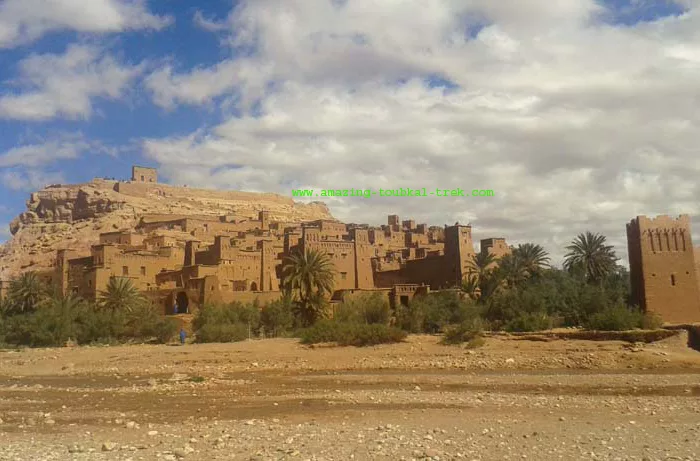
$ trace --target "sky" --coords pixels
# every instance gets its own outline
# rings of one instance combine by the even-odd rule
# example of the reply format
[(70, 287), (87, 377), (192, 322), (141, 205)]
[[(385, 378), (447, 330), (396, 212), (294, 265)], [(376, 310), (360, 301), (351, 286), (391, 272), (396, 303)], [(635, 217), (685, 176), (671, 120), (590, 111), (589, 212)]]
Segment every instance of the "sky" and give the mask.
[(205, 2), (109, 0), (5, 0), (0, 3), (0, 241), (10, 238), (8, 222), (24, 210), (28, 193), (53, 183), (82, 183), (96, 177), (129, 178), (131, 164), (158, 167), (160, 180), (174, 185), (290, 194), (293, 188), (338, 189), (422, 188), (494, 190), (493, 197), (348, 197), (327, 201), (334, 216), (346, 222), (384, 224), (389, 213), (435, 225), (472, 223), (474, 238), (505, 237), (512, 244), (535, 242), (549, 251), (555, 264), (560, 263), (567, 244), (581, 232), (604, 233), (626, 264), (625, 224), (637, 215), (690, 214), (699, 226), (700, 155), (700, 0), (500, 0), (209, 0)]

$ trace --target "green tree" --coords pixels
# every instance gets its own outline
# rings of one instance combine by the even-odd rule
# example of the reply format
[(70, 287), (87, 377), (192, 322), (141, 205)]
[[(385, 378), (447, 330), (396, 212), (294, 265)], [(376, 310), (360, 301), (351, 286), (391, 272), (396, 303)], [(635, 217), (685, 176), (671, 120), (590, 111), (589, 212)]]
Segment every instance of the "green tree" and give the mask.
[(111, 277), (105, 290), (100, 292), (100, 300), (99, 304), (104, 308), (115, 311), (118, 310), (123, 310), (127, 312), (131, 312), (147, 304), (146, 299), (133, 284), (130, 279), (123, 277)]
[(606, 277), (615, 271), (618, 259), (613, 249), (613, 245), (606, 245), (606, 236), (599, 234), (595, 234), (588, 231), (577, 236), (570, 245), (566, 247), (569, 252), (565, 255), (564, 268), (568, 271), (573, 274), (581, 272), (587, 281), (593, 283), (602, 283)]
[(541, 273), (542, 270), (549, 267), (550, 257), (543, 247), (537, 244), (529, 243), (519, 245), (512, 252), (521, 260), (523, 265), (529, 276)]
[(504, 256), (500, 259), (497, 274), (501, 280), (505, 281), (507, 288), (514, 288), (527, 279), (529, 275), (525, 262), (520, 254), (515, 252)]
[(305, 251), (296, 251), (286, 258), (283, 264), (282, 275), (282, 288), (285, 293), (294, 297), (296, 304), (296, 312), (303, 324), (308, 326), (324, 315), (326, 306), (325, 297), (333, 292), (335, 271), (332, 261), (326, 253), (309, 249)]
[(48, 287), (44, 284), (35, 272), (32, 271), (24, 273), (20, 276), (12, 281), (8, 290), (5, 306), (5, 312), (10, 315), (26, 313), (32, 312), (38, 309), (41, 305), (47, 301), (49, 293)]

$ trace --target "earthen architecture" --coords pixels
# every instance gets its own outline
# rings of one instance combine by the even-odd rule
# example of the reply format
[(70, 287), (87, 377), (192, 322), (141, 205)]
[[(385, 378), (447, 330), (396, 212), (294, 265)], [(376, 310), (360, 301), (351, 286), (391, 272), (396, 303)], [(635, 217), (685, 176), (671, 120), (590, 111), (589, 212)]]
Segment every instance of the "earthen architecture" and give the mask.
[[(283, 261), (295, 251), (320, 250), (330, 257), (336, 271), (333, 300), (340, 300), (344, 293), (378, 291), (386, 294), (392, 304), (406, 304), (416, 294), (457, 287), (470, 270), (470, 262), (475, 254), (471, 226), (459, 225), (437, 227), (389, 216), (386, 225), (375, 227), (363, 224), (345, 224), (332, 219), (303, 220), (295, 222), (271, 218), (269, 211), (259, 210), (255, 218), (228, 212), (219, 216), (169, 213), (137, 215), (137, 225), (100, 233), (98, 243), (83, 251), (58, 250), (52, 268), (38, 272), (41, 278), (52, 283), (64, 294), (74, 294), (90, 300), (97, 300), (113, 277), (127, 278), (161, 305), (166, 313), (172, 313), (176, 304), (180, 312), (189, 310), (205, 302), (264, 301), (279, 299)], [(131, 182), (115, 182), (114, 190), (126, 193), (139, 193), (139, 187), (159, 187), (156, 169), (133, 167)], [(502, 255), (510, 251), (503, 238), (482, 240), (482, 251)]]
[(627, 224), (628, 251), (633, 302), (646, 311), (657, 313), (666, 323), (691, 323), (700, 322), (700, 259), (696, 257), (700, 250), (693, 247), (691, 236), (690, 219), (689, 215), (682, 215), (677, 218), (662, 215), (655, 218), (639, 216)]

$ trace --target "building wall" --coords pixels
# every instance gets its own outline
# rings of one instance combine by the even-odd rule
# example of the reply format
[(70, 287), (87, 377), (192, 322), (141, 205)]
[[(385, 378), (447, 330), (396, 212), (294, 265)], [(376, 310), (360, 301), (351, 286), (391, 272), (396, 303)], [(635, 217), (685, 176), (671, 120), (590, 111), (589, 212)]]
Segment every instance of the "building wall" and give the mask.
[(146, 183), (157, 183), (157, 170), (153, 168), (142, 167), (136, 166), (132, 166), (132, 176), (131, 180), (135, 182)]
[(491, 238), (487, 239), (482, 239), (480, 242), (480, 252), (483, 254), (492, 254), (494, 257), (499, 258), (511, 253), (511, 248), (507, 244), (505, 238)]
[(471, 226), (466, 226), (456, 225), (445, 228), (445, 247), (444, 251), (447, 268), (448, 273), (445, 274), (446, 282), (451, 286), (460, 284), (464, 277), (469, 273), (471, 260), (475, 254), (471, 234)]
[(627, 226), (628, 247), (633, 301), (647, 311), (658, 313), (666, 323), (685, 323), (700, 322), (700, 293), (690, 229), (690, 216), (682, 215), (675, 219), (664, 215), (653, 218), (640, 216), (632, 220)]

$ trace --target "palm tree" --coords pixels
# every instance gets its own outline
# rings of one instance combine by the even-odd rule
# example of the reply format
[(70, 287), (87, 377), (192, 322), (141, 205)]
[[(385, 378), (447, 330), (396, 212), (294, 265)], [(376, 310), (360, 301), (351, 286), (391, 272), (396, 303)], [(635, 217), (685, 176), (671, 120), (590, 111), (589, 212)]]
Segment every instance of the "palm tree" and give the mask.
[(122, 309), (128, 312), (132, 312), (136, 309), (145, 305), (146, 301), (144, 297), (133, 284), (130, 279), (123, 277), (111, 277), (107, 285), (106, 290), (100, 292), (100, 305), (104, 308), (109, 309), (114, 311)]
[(31, 271), (23, 274), (11, 282), (7, 295), (7, 299), (5, 309), (8, 314), (20, 314), (34, 311), (38, 308), (46, 301), (48, 294), (48, 289), (35, 272)]
[(478, 299), (480, 294), (479, 283), (479, 278), (475, 273), (471, 273), (463, 278), (460, 288), (462, 291), (472, 299)]
[(537, 274), (543, 269), (549, 267), (550, 258), (542, 246), (531, 243), (519, 244), (513, 251), (522, 261), (522, 263), (525, 269), (530, 276)]
[(493, 264), (497, 262), (497, 258), (491, 253), (480, 253), (475, 254), (469, 262), (469, 268), (470, 272), (475, 274), (478, 279), (482, 278), (493, 268)]
[(282, 275), (282, 287), (285, 292), (294, 296), (298, 303), (299, 311), (303, 321), (308, 325), (312, 323), (322, 315), (325, 305), (322, 301), (325, 296), (333, 292), (335, 273), (333, 264), (329, 256), (325, 253), (315, 250), (306, 249), (305, 251), (296, 251), (286, 258), (283, 264)]
[(588, 231), (585, 233), (579, 234), (566, 249), (570, 251), (565, 255), (564, 268), (571, 273), (575, 273), (578, 269), (582, 271), (587, 281), (601, 283), (607, 276), (615, 271), (617, 259), (612, 245), (606, 245), (606, 236), (599, 234), (594, 234)]
[(505, 255), (500, 259), (497, 271), (501, 279), (505, 281), (508, 287), (512, 288), (518, 285), (527, 279), (529, 275), (528, 269), (525, 264), (525, 261), (519, 253), (514, 251), (513, 253)]

